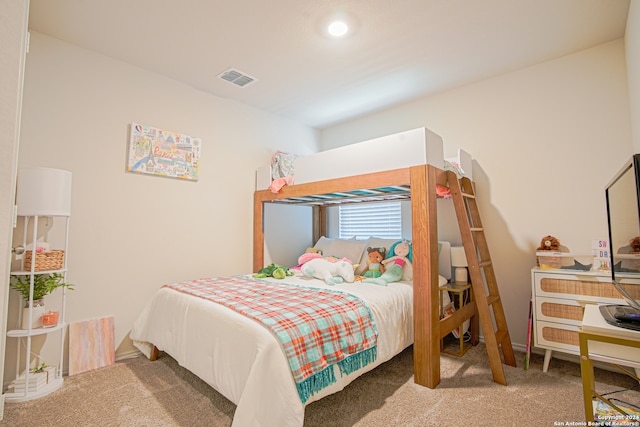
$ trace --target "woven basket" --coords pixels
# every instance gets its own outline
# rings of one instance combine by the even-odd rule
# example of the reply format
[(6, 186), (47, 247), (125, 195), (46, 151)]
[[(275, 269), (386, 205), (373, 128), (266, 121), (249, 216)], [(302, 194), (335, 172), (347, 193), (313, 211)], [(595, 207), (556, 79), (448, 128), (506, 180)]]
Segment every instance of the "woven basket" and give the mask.
[[(48, 250), (50, 251), (36, 252), (35, 257), (35, 266), (34, 271), (39, 271), (58, 270), (63, 268), (64, 258), (64, 250)], [(25, 262), (24, 266), (25, 270), (29, 271), (31, 270), (32, 256), (32, 251), (29, 250), (25, 252)]]

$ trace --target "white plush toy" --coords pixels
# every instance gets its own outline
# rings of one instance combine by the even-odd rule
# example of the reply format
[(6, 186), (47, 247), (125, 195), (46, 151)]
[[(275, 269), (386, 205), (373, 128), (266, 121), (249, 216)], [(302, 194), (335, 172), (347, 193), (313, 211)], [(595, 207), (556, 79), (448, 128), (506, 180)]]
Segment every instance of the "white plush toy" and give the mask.
[(343, 281), (351, 283), (354, 281), (354, 276), (353, 265), (346, 261), (336, 261), (334, 262), (319, 258), (315, 258), (302, 265), (301, 271), (305, 276), (317, 278), (323, 280), (329, 285), (333, 285), (343, 283)]

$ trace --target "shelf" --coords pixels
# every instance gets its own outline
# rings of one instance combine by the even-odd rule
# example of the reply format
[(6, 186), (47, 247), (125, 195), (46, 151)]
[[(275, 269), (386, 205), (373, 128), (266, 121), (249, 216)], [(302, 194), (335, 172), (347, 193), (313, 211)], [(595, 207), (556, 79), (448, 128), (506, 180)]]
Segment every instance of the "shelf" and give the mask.
[(60, 388), (63, 384), (63, 378), (62, 377), (58, 378), (55, 378), (48, 383), (37, 390), (33, 391), (29, 390), (27, 394), (25, 391), (15, 392), (8, 392), (4, 394), (5, 401), (10, 402), (19, 402), (31, 400), (39, 398), (49, 394), (55, 391)]
[(62, 329), (66, 327), (67, 323), (65, 322), (59, 322), (55, 327), (45, 328), (41, 327), (32, 329), (30, 333), (28, 329), (20, 329), (10, 330), (6, 333), (8, 337), (24, 337), (42, 335), (51, 333)]
[(62, 273), (67, 271), (66, 267), (62, 269), (50, 270), (38, 271), (34, 271), (34, 272), (22, 270), (9, 272), (12, 275), (32, 275), (30, 274), (39, 275), (43, 274)]
[[(23, 257), (14, 259), (19, 265), (10, 274), (19, 278), (22, 286), (27, 282), (31, 288), (25, 297), (24, 287), (16, 290), (27, 307), (18, 312), (19, 316), (15, 325), (26, 328), (8, 330), (5, 337), (20, 338), (16, 346), (17, 360), (23, 359), (23, 363), (16, 363), (16, 370), (24, 369), (30, 374), (23, 374), (31, 381), (30, 376), (35, 362), (42, 367), (41, 355), (44, 345), (36, 349), (32, 349), (32, 337), (58, 332), (60, 336), (50, 337), (59, 339), (59, 355), (54, 374), (47, 373), (48, 382), (34, 389), (35, 385), (19, 390), (10, 387), (3, 396), (6, 401), (21, 402), (40, 398), (57, 390), (64, 384), (62, 376), (64, 360), (65, 334), (67, 325), (65, 319), (66, 292), (62, 292), (61, 298), (56, 298), (57, 303), (53, 305), (59, 312), (58, 325), (51, 327), (33, 327), (42, 324), (33, 318), (44, 310), (33, 308), (33, 297), (35, 293), (35, 278), (44, 278), (49, 275), (60, 274), (66, 282), (70, 214), (71, 172), (48, 168), (26, 168), (18, 171), (16, 196), (17, 214), (23, 220), (22, 241), (21, 245), (26, 251)], [(38, 236), (42, 237), (42, 242), (61, 249), (52, 250), (60, 253), (51, 253), (53, 258), (42, 261), (37, 253)], [(55, 242), (48, 242), (48, 229), (57, 228), (62, 223), (63, 227), (55, 235)], [(39, 233), (39, 219), (47, 217), (46, 233)], [(48, 217), (56, 217), (50, 225)], [(38, 267), (45, 269), (37, 272)]]

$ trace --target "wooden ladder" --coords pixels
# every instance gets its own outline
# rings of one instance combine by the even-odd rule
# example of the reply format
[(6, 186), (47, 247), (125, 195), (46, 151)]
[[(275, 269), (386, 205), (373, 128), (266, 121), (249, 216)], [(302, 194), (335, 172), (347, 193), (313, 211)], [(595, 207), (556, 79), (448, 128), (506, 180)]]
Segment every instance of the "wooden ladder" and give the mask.
[(506, 385), (506, 380), (500, 354), (501, 347), (505, 364), (516, 367), (516, 363), (502, 304), (488, 247), (476, 200), (474, 186), (470, 179), (465, 177), (459, 180), (454, 172), (448, 170), (447, 175), (450, 188), (467, 260), (474, 298), (481, 324), (494, 381), (500, 384)]

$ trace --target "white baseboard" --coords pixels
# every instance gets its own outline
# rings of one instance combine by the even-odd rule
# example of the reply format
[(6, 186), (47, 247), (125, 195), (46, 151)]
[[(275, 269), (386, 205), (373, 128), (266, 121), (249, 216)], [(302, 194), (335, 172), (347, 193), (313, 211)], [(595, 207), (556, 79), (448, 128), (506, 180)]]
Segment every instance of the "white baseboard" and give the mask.
[(126, 352), (116, 354), (116, 359), (115, 357), (116, 362), (119, 361), (128, 359), (142, 356), (144, 354), (138, 350), (134, 349)]

